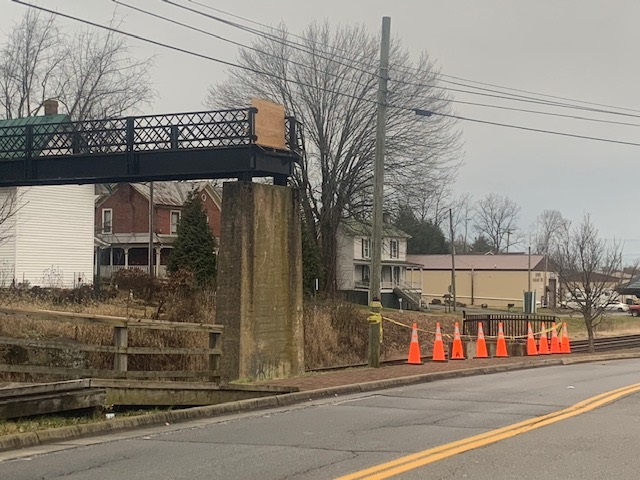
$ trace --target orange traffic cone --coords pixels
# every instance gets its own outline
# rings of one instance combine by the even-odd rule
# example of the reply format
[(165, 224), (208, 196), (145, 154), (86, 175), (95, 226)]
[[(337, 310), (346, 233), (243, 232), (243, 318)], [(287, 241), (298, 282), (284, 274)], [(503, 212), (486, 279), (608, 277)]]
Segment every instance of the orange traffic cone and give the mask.
[(496, 352), (495, 357), (508, 357), (508, 355), (505, 337), (504, 336), (502, 322), (498, 322), (498, 335), (496, 347)]
[(416, 323), (413, 323), (412, 329), (411, 340), (409, 350), (408, 359), (407, 363), (417, 365), (422, 364), (419, 344), (418, 340), (417, 327)]
[(458, 322), (455, 322), (454, 331), (454, 337), (450, 359), (455, 360), (461, 360), (465, 359), (463, 346), (460, 335), (459, 326)]
[(547, 335), (545, 331), (545, 323), (543, 322), (542, 321), (541, 326), (542, 332), (540, 333), (539, 342), (539, 354), (542, 355), (546, 355), (550, 354), (548, 339)]
[(550, 353), (553, 354), (557, 354), (561, 353), (560, 344), (557, 334), (557, 330), (555, 322), (553, 322), (552, 327), (552, 334), (550, 346)]
[(433, 351), (432, 360), (440, 362), (446, 362), (447, 360), (445, 356), (444, 349), (444, 345), (440, 328), (440, 322), (436, 323), (436, 327), (435, 340), (433, 346)]
[(480, 321), (478, 324), (478, 331), (476, 345), (476, 354), (474, 358), (489, 358), (486, 342), (484, 335), (482, 323)]
[(530, 356), (537, 356), (538, 352), (533, 332), (532, 327), (530, 322), (528, 322), (527, 346), (527, 355)]
[(562, 331), (562, 335), (560, 349), (561, 353), (571, 353), (570, 341), (569, 338), (568, 334), (567, 325), (565, 321), (563, 324)]

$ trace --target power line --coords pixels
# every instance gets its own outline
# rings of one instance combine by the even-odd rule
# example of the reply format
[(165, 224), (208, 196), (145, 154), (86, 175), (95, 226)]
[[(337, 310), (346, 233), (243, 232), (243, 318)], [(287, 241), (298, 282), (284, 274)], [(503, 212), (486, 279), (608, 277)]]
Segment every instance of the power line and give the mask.
[[(150, 16), (217, 39), (279, 60), (311, 70), (314, 70), (311, 66), (273, 54), (257, 48), (227, 38), (193, 26), (164, 16), (136, 6), (130, 5), (119, 0), (111, 0), (115, 3), (139, 12), (146, 15)], [(447, 99), (448, 102), (491, 108), (535, 114), (544, 115), (602, 123), (630, 126), (640, 127), (640, 124), (624, 122), (619, 122), (607, 120), (548, 112), (511, 107), (451, 99)], [(354, 83), (358, 86), (362, 86), (361, 82), (354, 82), (351, 78), (346, 78), (347, 81)], [(420, 97), (434, 100), (438, 100), (437, 98), (429, 97)], [(337, 75), (327, 72), (331, 76), (338, 77)]]
[[(58, 16), (127, 36), (141, 41), (189, 55), (229, 66), (235, 67), (261, 75), (269, 76), (282, 80), (342, 96), (371, 103), (377, 103), (376, 101), (336, 91), (294, 80), (285, 79), (272, 73), (261, 71), (231, 62), (171, 45), (118, 29), (110, 26), (104, 25), (84, 19), (19, 0), (10, 0), (13, 2)], [(488, 121), (438, 112), (429, 112), (433, 115), (471, 122), (535, 132), (603, 142), (633, 146), (640, 146), (640, 143), (617, 140), (600, 137), (596, 137), (534, 128), (517, 125)], [(391, 107), (406, 111), (411, 111), (415, 113), (420, 110), (396, 105), (388, 105)]]
[[(218, 17), (177, 3), (171, 0), (161, 0), (164, 2), (187, 11), (191, 12), (247, 32), (276, 42), (308, 54), (312, 54), (318, 57), (369, 75), (377, 80), (378, 76), (377, 74), (365, 69), (359, 68), (353, 65), (355, 59), (349, 59), (329, 52), (317, 51), (313, 51), (303, 45), (283, 39), (273, 35)], [(337, 58), (345, 60), (350, 63), (344, 63), (337, 60)], [(197, 2), (191, 2), (200, 5), (203, 5)], [(370, 64), (368, 68), (373, 68)]]
[(440, 116), (471, 122), (509, 128), (554, 135), (561, 136), (611, 143), (633, 146), (640, 146), (640, 143), (631, 142), (584, 135), (574, 134), (566, 132), (561, 132), (517, 125), (483, 120), (466, 117), (450, 114), (427, 111), (419, 109), (414, 109), (414, 112), (419, 115), (425, 116), (429, 116), (433, 115)]
[[(452, 103), (483, 107), (503, 110), (520, 112), (558, 117), (585, 121), (626, 126), (640, 127), (640, 123), (633, 123), (587, 117), (536, 110), (532, 110), (514, 107), (510, 107), (501, 105), (481, 103), (465, 101), (454, 99), (447, 99), (446, 101)], [(436, 100), (432, 97), (418, 95), (415, 97), (431, 100)]]
[[(438, 77), (452, 78), (454, 79), (507, 90), (534, 95), (541, 97), (546, 97), (613, 109), (622, 110), (640, 113), (640, 110), (600, 103), (541, 93), (472, 80), (461, 77), (439, 73), (436, 73)], [(280, 29), (275, 28), (265, 24), (200, 2), (195, 0), (188, 0), (189, 2), (222, 14), (280, 33), (284, 33), (303, 40), (307, 39), (303, 36)], [(496, 97), (498, 98), (511, 99), (511, 97), (529, 99), (541, 104), (553, 106), (561, 106), (567, 108), (576, 108), (585, 109), (585, 107), (557, 102), (544, 102), (540, 99), (536, 99), (528, 96), (516, 95), (466, 84), (450, 81), (452, 80), (440, 79), (444, 82), (490, 92), (510, 95), (510, 97)], [(401, 66), (396, 66), (399, 70), (414, 74), (421, 71), (411, 67)], [(589, 109), (589, 111), (593, 111), (601, 113), (616, 114), (616, 112), (605, 111), (600, 109)], [(432, 85), (419, 84), (415, 86), (423, 86), (431, 88), (448, 88)], [(339, 57), (350, 62), (358, 61), (352, 58)], [(263, 33), (250, 28), (251, 33), (259, 34)], [(476, 92), (460, 91), (459, 93), (480, 94)], [(348, 51), (337, 48), (343, 52), (348, 53)], [(328, 47), (325, 43), (320, 45)], [(453, 91), (459, 90), (449, 89)]]
[[(626, 107), (623, 107), (600, 103), (582, 100), (573, 98), (554, 95), (535, 92), (533, 91), (498, 85), (490, 83), (467, 79), (465, 78), (452, 75), (439, 73), (438, 76), (442, 77), (453, 78), (459, 80), (502, 89), (525, 93), (552, 98), (570, 101), (582, 103), (621, 110), (636, 112), (640, 113), (640, 110)], [(441, 80), (450, 83), (455, 83), (447, 80)], [(479, 87), (471, 87), (475, 89)]]
[[(224, 42), (256, 52), (285, 62), (290, 64), (299, 66), (313, 71), (313, 67), (281, 56), (276, 55), (243, 43), (235, 41), (217, 34), (199, 28), (167, 17), (136, 6), (131, 5), (118, 0), (111, 0), (115, 3), (138, 12), (182, 27), (214, 38)], [(353, 83), (354, 81), (350, 78), (346, 78), (346, 80)], [(326, 72), (335, 77), (339, 76), (328, 72)], [(355, 82), (358, 86), (362, 86), (360, 82)]]

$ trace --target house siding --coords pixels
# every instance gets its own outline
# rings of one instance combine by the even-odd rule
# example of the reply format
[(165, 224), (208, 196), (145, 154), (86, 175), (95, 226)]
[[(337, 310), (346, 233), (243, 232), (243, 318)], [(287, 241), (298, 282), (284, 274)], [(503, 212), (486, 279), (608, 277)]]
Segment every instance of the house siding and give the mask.
[(21, 187), (19, 191), (20, 208), (16, 216), (15, 257), (15, 277), (18, 282), (27, 282), (33, 286), (72, 288), (78, 282), (91, 283), (93, 267), (94, 217), (94, 185), (64, 185), (57, 186)]
[[(0, 289), (9, 286), (15, 277), (15, 264), (16, 256), (15, 247), (16, 243), (15, 232), (15, 223), (12, 217), (0, 225), (0, 258)], [(15, 187), (12, 188), (0, 188), (0, 205), (4, 205), (4, 203), (16, 189)]]
[(361, 257), (355, 257), (355, 246), (356, 242), (359, 246), (359, 239), (339, 233), (337, 237), (337, 272), (336, 276), (337, 288), (339, 290), (350, 290), (354, 288), (354, 268), (353, 259)]

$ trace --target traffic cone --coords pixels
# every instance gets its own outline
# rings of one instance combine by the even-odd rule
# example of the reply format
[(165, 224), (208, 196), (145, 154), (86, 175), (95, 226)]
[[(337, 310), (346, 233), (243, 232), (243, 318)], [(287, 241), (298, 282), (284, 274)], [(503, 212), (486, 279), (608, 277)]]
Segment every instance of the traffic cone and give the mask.
[(561, 353), (560, 343), (557, 334), (557, 330), (555, 322), (553, 322), (552, 327), (552, 334), (550, 346), (550, 353), (553, 354), (557, 354)]
[(532, 327), (530, 322), (528, 322), (527, 346), (527, 355), (530, 356), (537, 356), (538, 352), (533, 332)]
[(480, 321), (478, 324), (478, 331), (476, 345), (476, 354), (474, 358), (489, 358), (486, 342), (484, 335), (483, 329), (483, 325)]
[(568, 334), (567, 325), (565, 321), (563, 324), (562, 331), (562, 335), (560, 349), (561, 353), (571, 353), (570, 341), (569, 338)]
[(440, 328), (440, 322), (436, 323), (436, 327), (435, 340), (433, 346), (433, 351), (432, 360), (439, 362), (446, 362), (447, 360), (445, 356), (444, 349), (444, 345)]
[(413, 323), (412, 329), (411, 340), (409, 350), (408, 359), (407, 363), (409, 364), (418, 365), (422, 364), (418, 339), (417, 324)]
[(538, 350), (540, 355), (547, 355), (551, 353), (549, 349), (548, 337), (545, 331), (545, 323), (543, 322), (542, 321), (541, 326), (542, 332), (540, 333), (539, 340), (539, 348)]
[(502, 322), (498, 322), (498, 335), (496, 347), (496, 352), (495, 357), (508, 357), (508, 355), (505, 337), (504, 336)]
[(453, 360), (463, 360), (465, 359), (463, 346), (460, 335), (459, 326), (458, 322), (455, 322), (454, 331), (454, 338), (452, 347), (452, 351), (450, 357)]

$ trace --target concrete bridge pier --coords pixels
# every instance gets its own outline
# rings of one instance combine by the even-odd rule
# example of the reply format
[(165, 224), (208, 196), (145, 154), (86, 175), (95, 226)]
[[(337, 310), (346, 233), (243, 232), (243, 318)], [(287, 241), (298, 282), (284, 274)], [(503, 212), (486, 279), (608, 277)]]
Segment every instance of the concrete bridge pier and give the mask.
[(303, 337), (302, 252), (299, 193), (289, 187), (245, 182), (230, 182), (224, 184), (220, 247), (217, 281), (216, 323), (224, 326), (222, 337), (221, 379), (223, 383), (235, 380), (276, 378), (299, 374), (304, 371)]

